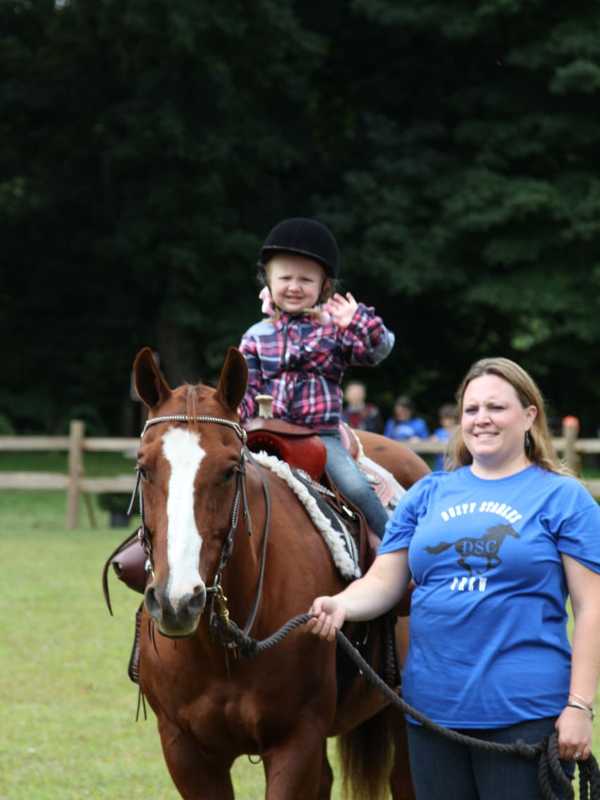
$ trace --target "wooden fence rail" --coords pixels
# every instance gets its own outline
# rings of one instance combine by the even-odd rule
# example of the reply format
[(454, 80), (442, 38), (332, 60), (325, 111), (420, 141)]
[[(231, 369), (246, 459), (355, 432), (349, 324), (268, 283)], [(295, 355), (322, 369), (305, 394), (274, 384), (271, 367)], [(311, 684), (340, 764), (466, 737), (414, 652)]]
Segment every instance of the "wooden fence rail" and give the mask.
[[(0, 436), (0, 456), (3, 452), (68, 451), (68, 473), (30, 472), (0, 472), (0, 489), (49, 490), (61, 490), (67, 493), (66, 525), (68, 529), (78, 528), (79, 522), (80, 498), (88, 504), (88, 512), (93, 522), (93, 513), (90, 501), (90, 495), (105, 493), (130, 493), (136, 484), (133, 470), (129, 473), (111, 477), (95, 478), (84, 477), (84, 452), (135, 452), (139, 445), (139, 438), (85, 437), (84, 423), (74, 419), (70, 424), (69, 436), (41, 437), (23, 436)], [(553, 439), (554, 446), (564, 460), (576, 473), (580, 472), (581, 456), (600, 453), (600, 439), (578, 439), (576, 426), (565, 426), (562, 437)], [(447, 443), (431, 440), (414, 441), (404, 443), (418, 454), (427, 455), (445, 453)], [(600, 478), (583, 481), (594, 496), (600, 498)]]
[(0, 489), (24, 489), (28, 490), (49, 489), (67, 490), (66, 527), (71, 530), (79, 526), (80, 498), (87, 502), (90, 519), (94, 519), (89, 495), (115, 492), (128, 493), (132, 491), (135, 485), (133, 470), (128, 474), (117, 475), (112, 477), (94, 478), (85, 477), (84, 468), (84, 452), (117, 452), (136, 451), (139, 445), (139, 438), (95, 437), (86, 438), (84, 423), (74, 419), (70, 424), (69, 437), (60, 437), (0, 436), (0, 456), (3, 452), (48, 451), (68, 451), (68, 470), (67, 474), (40, 472), (0, 472)]

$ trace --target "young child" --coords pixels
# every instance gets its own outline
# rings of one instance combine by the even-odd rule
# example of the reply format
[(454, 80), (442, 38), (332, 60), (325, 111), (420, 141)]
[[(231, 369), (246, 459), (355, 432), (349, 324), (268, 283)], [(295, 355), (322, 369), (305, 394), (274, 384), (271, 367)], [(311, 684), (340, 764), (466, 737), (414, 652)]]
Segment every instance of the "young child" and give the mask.
[[(458, 424), (458, 413), (457, 408), (454, 404), (446, 403), (441, 406), (438, 411), (438, 415), (440, 426), (433, 431), (432, 438), (440, 441), (449, 442), (457, 428)], [(443, 471), (445, 468), (445, 458), (444, 454), (438, 454), (435, 460), (434, 471)]]
[(384, 436), (399, 441), (414, 441), (427, 438), (429, 433), (425, 420), (419, 417), (413, 416), (413, 404), (410, 398), (406, 396), (399, 396), (395, 403), (392, 417), (387, 420), (384, 430)]
[(249, 367), (248, 388), (240, 409), (242, 420), (256, 416), (256, 394), (266, 393), (273, 396), (273, 417), (314, 429), (327, 448), (327, 470), (342, 492), (363, 511), (371, 529), (381, 538), (388, 518), (385, 510), (367, 481), (341, 443), (339, 428), (342, 410), (342, 393), (340, 385), (346, 368), (352, 365), (375, 366), (388, 355), (394, 345), (394, 336), (370, 307), (357, 302), (349, 292), (344, 296), (334, 291), (340, 259), (336, 241), (329, 229), (315, 219), (295, 218), (282, 221), (271, 230), (260, 252), (257, 275), (265, 287), (261, 293), (264, 311), (270, 316), (250, 328), (243, 336), (240, 347)]

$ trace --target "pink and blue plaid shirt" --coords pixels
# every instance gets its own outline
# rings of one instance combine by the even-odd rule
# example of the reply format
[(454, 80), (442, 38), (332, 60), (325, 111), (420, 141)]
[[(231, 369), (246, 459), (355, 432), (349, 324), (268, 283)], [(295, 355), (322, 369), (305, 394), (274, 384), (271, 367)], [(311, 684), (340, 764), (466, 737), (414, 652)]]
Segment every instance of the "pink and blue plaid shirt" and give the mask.
[(266, 319), (252, 326), (242, 337), (240, 348), (247, 362), (249, 373), (248, 387), (240, 409), (242, 421), (253, 417), (256, 412), (255, 396), (262, 393), (273, 395), (273, 416), (289, 422), (325, 431), (337, 429), (341, 418), (342, 406), (342, 393), (340, 385), (346, 368), (354, 365), (375, 366), (388, 355), (394, 345), (394, 335), (385, 327), (381, 318), (376, 316), (373, 308), (360, 303), (350, 323), (344, 330), (332, 323), (323, 324), (311, 316), (282, 313), (279, 319)]

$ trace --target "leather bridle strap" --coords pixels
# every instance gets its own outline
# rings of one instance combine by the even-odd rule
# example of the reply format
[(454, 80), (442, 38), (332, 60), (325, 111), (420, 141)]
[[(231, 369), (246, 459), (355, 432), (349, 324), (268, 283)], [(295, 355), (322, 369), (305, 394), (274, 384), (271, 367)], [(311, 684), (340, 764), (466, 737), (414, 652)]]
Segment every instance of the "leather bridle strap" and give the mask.
[[(223, 418), (206, 415), (194, 415), (179, 414), (156, 417), (147, 420), (141, 435), (141, 439), (149, 427), (156, 424), (169, 422), (206, 423), (219, 424), (233, 429), (242, 442), (239, 464), (236, 468), (236, 486), (231, 515), (230, 527), (222, 549), (219, 564), (212, 584), (206, 591), (212, 595), (211, 612), (211, 620), (222, 622), (214, 606), (217, 598), (226, 603), (221, 584), (222, 573), (233, 551), (234, 539), (239, 523), (240, 507), (246, 524), (248, 535), (252, 535), (252, 525), (246, 483), (246, 463), (250, 462), (256, 467), (261, 480), (265, 502), (265, 517), (259, 562), (259, 571), (255, 596), (252, 608), (243, 630), (244, 634), (249, 634), (255, 622), (262, 598), (266, 560), (266, 553), (270, 530), (271, 510), (271, 500), (267, 482), (259, 466), (247, 448), (247, 435), (245, 430), (239, 423)], [(139, 498), (140, 515), (142, 523), (140, 537), (148, 558), (147, 567), (152, 572), (152, 562), (151, 541), (145, 524), (141, 473), (138, 468), (136, 484), (131, 499), (128, 511), (130, 515), (137, 494)], [(214, 627), (220, 627), (217, 623)]]
[(247, 434), (245, 430), (239, 423), (223, 418), (206, 415), (195, 415), (177, 414), (175, 415), (168, 415), (151, 418), (147, 420), (142, 431), (141, 438), (143, 437), (149, 427), (156, 424), (174, 421), (191, 423), (198, 422), (213, 423), (218, 424), (232, 428), (236, 432), (242, 443), (245, 446), (247, 442)]
[[(259, 573), (254, 603), (246, 624), (243, 630), (246, 635), (250, 632), (254, 624), (261, 603), (263, 589), (266, 560), (266, 553), (270, 530), (271, 512), (271, 500), (267, 482), (263, 473), (256, 461), (252, 458), (250, 451), (246, 451), (248, 460), (256, 467), (261, 480), (265, 502), (265, 518), (259, 563)], [(245, 480), (242, 484), (244, 495), (246, 492)]]

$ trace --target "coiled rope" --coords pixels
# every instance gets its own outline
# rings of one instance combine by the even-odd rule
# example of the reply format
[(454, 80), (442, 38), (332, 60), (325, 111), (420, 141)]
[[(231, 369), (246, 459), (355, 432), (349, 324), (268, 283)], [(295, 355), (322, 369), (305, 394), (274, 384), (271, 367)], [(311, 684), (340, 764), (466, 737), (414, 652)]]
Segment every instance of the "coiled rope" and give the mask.
[[(538, 759), (538, 782), (544, 800), (575, 800), (574, 790), (560, 763), (556, 732), (535, 745), (519, 741), (512, 744), (504, 744), (482, 740), (440, 726), (406, 702), (382, 680), (342, 632), (338, 630), (336, 634), (338, 644), (356, 665), (369, 683), (383, 693), (392, 704), (419, 722), (427, 729), (457, 743), (487, 751), (519, 756), (531, 760)], [(220, 621), (221, 634), (237, 648), (244, 657), (252, 658), (278, 644), (291, 632), (311, 620), (312, 616), (306, 612), (291, 619), (272, 635), (260, 641), (246, 635), (232, 620)], [(579, 800), (600, 800), (600, 769), (592, 753), (586, 761), (578, 761), (580, 789)], [(556, 794), (556, 786), (562, 794)]]

